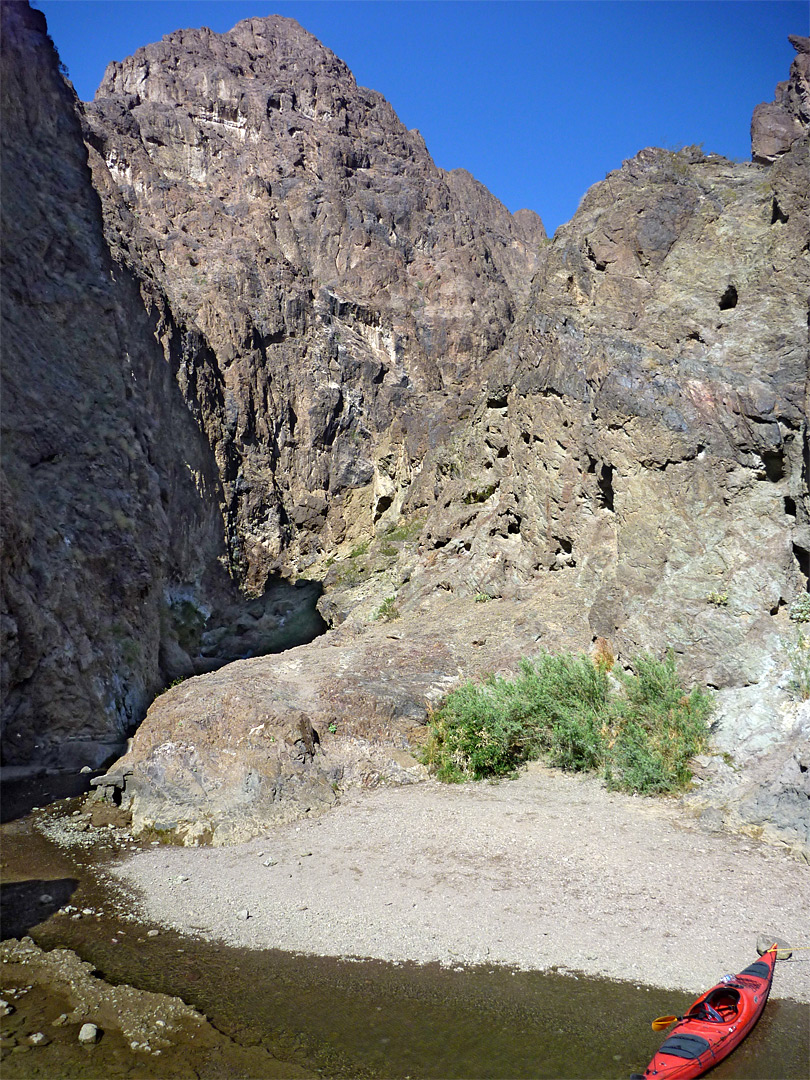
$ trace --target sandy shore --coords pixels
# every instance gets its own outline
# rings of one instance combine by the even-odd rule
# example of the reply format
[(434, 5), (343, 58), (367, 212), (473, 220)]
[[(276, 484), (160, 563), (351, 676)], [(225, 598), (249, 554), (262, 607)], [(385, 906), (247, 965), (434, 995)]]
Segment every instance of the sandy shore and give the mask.
[[(556, 968), (696, 992), (753, 961), (758, 934), (770, 933), (794, 944), (810, 945), (810, 868), (776, 847), (688, 828), (675, 804), (608, 793), (593, 779), (568, 776), (534, 765), (514, 780), (459, 786), (426, 783), (359, 794), (322, 817), (271, 829), (266, 838), (231, 848), (154, 848), (128, 858), (114, 873), (137, 890), (143, 915), (154, 922), (207, 938), (258, 949), (271, 948), (315, 954), (454, 964), (503, 964), (528, 969)], [(779, 964), (773, 995), (810, 1003), (810, 962)], [(795, 955), (810, 960), (810, 950)]]

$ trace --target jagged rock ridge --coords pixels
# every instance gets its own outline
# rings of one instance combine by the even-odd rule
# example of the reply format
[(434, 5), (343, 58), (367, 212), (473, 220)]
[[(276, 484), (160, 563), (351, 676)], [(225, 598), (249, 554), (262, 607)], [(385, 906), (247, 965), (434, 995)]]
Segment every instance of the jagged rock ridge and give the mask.
[(791, 35), (789, 39), (797, 53), (792, 65), (790, 80), (777, 84), (774, 102), (759, 104), (754, 111), (751, 127), (752, 155), (754, 161), (766, 164), (772, 163), (795, 143), (806, 137), (807, 129), (810, 124), (810, 38)]

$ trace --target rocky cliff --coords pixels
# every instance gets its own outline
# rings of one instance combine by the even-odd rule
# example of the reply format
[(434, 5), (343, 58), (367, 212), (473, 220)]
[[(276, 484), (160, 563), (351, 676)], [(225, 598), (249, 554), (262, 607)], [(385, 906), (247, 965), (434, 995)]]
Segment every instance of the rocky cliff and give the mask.
[[(267, 820), (329, 805), (343, 785), (419, 778), (411, 749), (426, 709), (462, 675), (509, 669), (532, 648), (588, 648), (596, 636), (608, 637), (620, 657), (673, 647), (687, 676), (718, 688), (718, 744), (743, 768), (737, 773), (719, 753), (703, 763), (703, 786), (692, 799), (727, 824), (777, 825), (791, 843), (808, 843), (808, 717), (785, 694), (790, 604), (806, 587), (810, 566), (807, 485), (808, 138), (804, 116), (806, 39), (796, 39), (797, 61), (778, 97), (796, 125), (778, 152), (741, 164), (696, 151), (643, 150), (587, 193), (576, 215), (549, 243), (534, 213), (511, 215), (467, 173), (437, 170), (417, 132), (406, 131), (381, 96), (356, 85), (346, 66), (291, 20), (273, 17), (243, 21), (228, 34), (183, 30), (109, 68), (94, 102), (80, 110), (108, 253), (100, 240), (97, 203), (82, 174), (100, 260), (129, 299), (117, 318), (125, 341), (115, 358), (148, 350), (127, 408), (153, 415), (149, 463), (184, 477), (174, 425), (194, 442), (192, 514), (144, 503), (144, 543), (157, 542), (165, 562), (149, 579), (166, 600), (168, 582), (186, 582), (184, 616), (197, 627), (196, 638), (163, 632), (180, 669), (202, 670), (201, 628), (222, 581), (204, 578), (217, 566), (259, 602), (276, 574), (322, 581), (327, 635), (282, 656), (251, 660), (184, 683), (156, 701), (106, 787), (123, 792), (139, 824), (220, 843), (257, 831)], [(50, 74), (72, 134), (42, 139), (42, 156), (84, 163), (69, 95), (49, 54)], [(208, 530), (204, 544), (175, 544), (170, 538), (198, 518)], [(44, 524), (53, 517), (44, 493), (41, 508), (18, 515)], [(74, 345), (69, 349), (78, 382), (92, 379)], [(155, 627), (139, 626), (133, 640), (154, 642)], [(30, 143), (31, 124), (18, 127), (14, 144)], [(69, 232), (73, 219), (55, 218), (53, 233)], [(133, 484), (116, 474), (114, 489), (127, 493)], [(95, 635), (96, 654), (107, 648), (107, 633)]]
[[(271, 640), (286, 612), (307, 592), (275, 583), (250, 613), (227, 571), (228, 554), (220, 508), (222, 482), (206, 440), (187, 405), (176, 377), (182, 361), (173, 347), (170, 314), (163, 297), (112, 257), (103, 233), (101, 202), (92, 186), (75, 93), (61, 74), (42, 14), (21, 3), (2, 4), (3, 363), (2, 368), (2, 639), (3, 765), (75, 768), (98, 765), (120, 750), (157, 692), (173, 679), (246, 653), (262, 628)], [(240, 634), (238, 618), (252, 624)]]
[(272, 570), (304, 569), (342, 541), (398, 520), (401, 498), (431, 443), (458, 418), (486, 360), (502, 344), (527, 291), (544, 231), (538, 217), (527, 211), (515, 218), (463, 170), (447, 174), (435, 167), (418, 132), (405, 130), (381, 95), (357, 86), (346, 66), (291, 19), (248, 19), (223, 36), (204, 29), (180, 31), (110, 67), (86, 115), (91, 167), (105, 202), (108, 237), (119, 256), (164, 292), (175, 318), (179, 351), (186, 357), (185, 392), (211, 445), (223, 483), (223, 510), (234, 569), (250, 590), (260, 590)]

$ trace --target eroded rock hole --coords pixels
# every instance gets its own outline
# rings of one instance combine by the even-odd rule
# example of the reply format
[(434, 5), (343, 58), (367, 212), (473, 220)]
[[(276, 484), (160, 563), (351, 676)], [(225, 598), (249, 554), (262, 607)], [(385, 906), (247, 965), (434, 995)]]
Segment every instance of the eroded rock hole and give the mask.
[(793, 553), (799, 566), (801, 572), (805, 577), (810, 578), (810, 551), (795, 543), (793, 545)]
[(613, 466), (608, 464), (603, 464), (599, 469), (597, 476), (598, 492), (599, 490), (598, 501), (600, 506), (614, 512)]
[(393, 496), (381, 495), (377, 501), (374, 512), (374, 523), (376, 523), (390, 507), (393, 502)]
[(772, 203), (771, 225), (778, 223), (786, 224), (790, 217), (782, 210), (776, 198), (774, 196)]
[(784, 496), (784, 509), (786, 515), (795, 518), (797, 512), (796, 503), (794, 499), (788, 496)]
[(779, 450), (763, 451), (761, 456), (767, 479), (772, 482), (777, 482), (784, 478), (784, 463), (783, 452)]
[(735, 286), (731, 283), (725, 290), (718, 303), (719, 309), (723, 311), (735, 308), (738, 302), (738, 294)]

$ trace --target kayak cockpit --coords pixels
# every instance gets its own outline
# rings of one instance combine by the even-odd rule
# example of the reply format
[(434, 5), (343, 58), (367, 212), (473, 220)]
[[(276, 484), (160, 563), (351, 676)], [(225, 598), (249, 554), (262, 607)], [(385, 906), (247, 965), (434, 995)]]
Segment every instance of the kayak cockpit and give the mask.
[(740, 1013), (740, 992), (732, 986), (723, 986), (714, 989), (691, 1008), (684, 1018), (713, 1023), (726, 1023), (734, 1021)]

